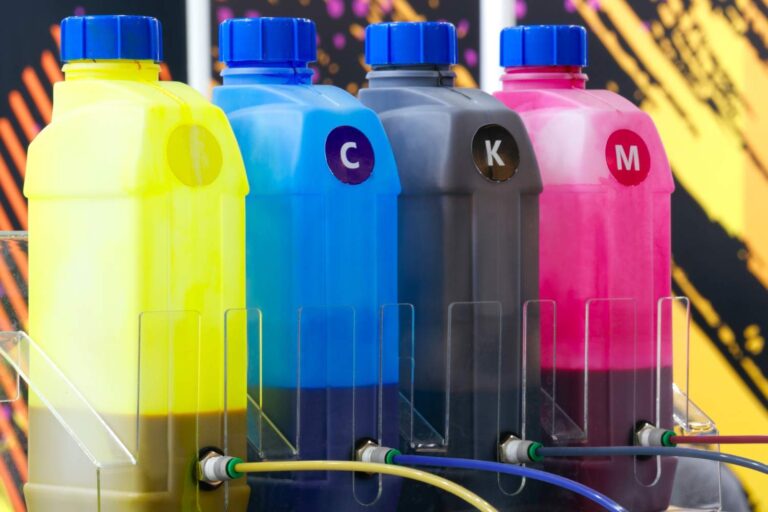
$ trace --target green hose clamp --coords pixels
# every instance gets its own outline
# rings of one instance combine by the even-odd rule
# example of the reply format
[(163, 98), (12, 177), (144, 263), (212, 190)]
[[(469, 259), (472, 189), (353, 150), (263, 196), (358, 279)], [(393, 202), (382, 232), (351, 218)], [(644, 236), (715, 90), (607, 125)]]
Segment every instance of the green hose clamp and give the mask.
[(227, 474), (232, 480), (242, 478), (245, 474), (236, 470), (235, 467), (239, 464), (243, 463), (243, 460), (239, 458), (232, 458), (227, 462), (226, 469)]
[(665, 447), (673, 447), (677, 445), (671, 441), (671, 438), (676, 434), (672, 431), (667, 431), (662, 435), (661, 439), (662, 445)]
[(532, 442), (529, 447), (527, 452), (529, 459), (533, 462), (540, 462), (544, 458), (538, 452), (539, 448), (543, 446), (540, 442)]
[(386, 454), (385, 459), (385, 463), (388, 464), (394, 464), (394, 457), (401, 455), (400, 451), (396, 449), (392, 449)]

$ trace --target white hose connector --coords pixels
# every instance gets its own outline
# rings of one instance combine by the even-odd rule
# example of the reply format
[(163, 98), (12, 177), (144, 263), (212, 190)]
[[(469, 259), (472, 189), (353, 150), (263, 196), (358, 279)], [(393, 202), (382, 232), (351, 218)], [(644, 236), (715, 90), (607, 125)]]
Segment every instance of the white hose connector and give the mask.
[(366, 441), (363, 445), (358, 448), (356, 452), (356, 460), (360, 462), (386, 464), (391, 464), (393, 456), (401, 454), (398, 450), (381, 446), (372, 441)]
[(211, 484), (218, 484), (224, 481), (236, 479), (244, 476), (235, 470), (235, 466), (243, 462), (240, 458), (233, 457), (216, 454), (212, 452), (209, 456), (204, 457), (200, 462), (200, 481)]
[(541, 447), (540, 443), (533, 441), (520, 439), (510, 435), (499, 446), (499, 458), (501, 462), (511, 464), (520, 464), (540, 461), (541, 457), (537, 454), (537, 450)]
[(666, 447), (675, 446), (669, 439), (675, 434), (672, 431), (655, 427), (653, 424), (645, 423), (641, 429), (636, 432), (636, 441), (639, 446), (650, 447)]

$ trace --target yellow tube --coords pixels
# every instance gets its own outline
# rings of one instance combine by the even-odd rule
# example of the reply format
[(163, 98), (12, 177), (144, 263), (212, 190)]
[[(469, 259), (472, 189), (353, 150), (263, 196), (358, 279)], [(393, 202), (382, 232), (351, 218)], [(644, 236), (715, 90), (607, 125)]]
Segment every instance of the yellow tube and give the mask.
[(284, 472), (307, 471), (335, 471), (373, 473), (390, 475), (422, 482), (441, 489), (458, 497), (482, 512), (499, 512), (483, 499), (469, 490), (450, 481), (427, 472), (411, 468), (393, 465), (346, 461), (333, 461), (319, 460), (317, 461), (293, 461), (271, 462), (239, 463), (234, 467), (235, 471), (242, 473)]

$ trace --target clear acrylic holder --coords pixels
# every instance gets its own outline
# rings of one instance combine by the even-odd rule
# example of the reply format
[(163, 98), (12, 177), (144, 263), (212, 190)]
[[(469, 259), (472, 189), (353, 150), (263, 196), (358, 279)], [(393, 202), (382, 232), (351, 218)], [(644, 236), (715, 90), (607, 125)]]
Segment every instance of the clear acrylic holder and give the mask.
[[(497, 453), (478, 454), (471, 452), (479, 439), (500, 439), (511, 434), (525, 439), (528, 434), (526, 393), (519, 392), (528, 385), (529, 356), (538, 354), (538, 350), (526, 351), (525, 346), (518, 343), (519, 350), (504, 352), (504, 346), (514, 346), (513, 336), (519, 342), (522, 332), (511, 327), (519, 323), (506, 317), (502, 304), (496, 301), (456, 302), (449, 304), (445, 313), (445, 336), (438, 344), (443, 350), (433, 350), (435, 345), (417, 337), (415, 330), (419, 313), (411, 304), (400, 304), (401, 316), (408, 320), (400, 324), (400, 410), (404, 448), (417, 453), (437, 454), (497, 460)], [(511, 496), (519, 493), (526, 482), (522, 478), (498, 474), (497, 478), (499, 492)], [(423, 336), (441, 336), (442, 329), (432, 330), (422, 327)], [(505, 321), (510, 324), (505, 332)]]
[[(675, 429), (683, 433), (713, 434), (717, 432), (714, 422), (689, 399), (690, 385), (688, 368), (690, 363), (690, 304), (686, 297), (664, 297), (655, 304), (656, 324), (653, 331), (638, 325), (638, 305), (635, 300), (622, 298), (592, 299), (584, 303), (583, 344), (558, 345), (558, 305), (552, 300), (529, 301), (523, 306), (524, 347), (537, 342), (541, 347), (541, 422), (546, 442), (553, 445), (596, 444), (590, 435), (602, 437), (598, 444), (626, 444), (626, 441), (606, 442), (602, 432), (593, 432), (600, 425), (590, 425), (590, 407), (604, 407), (606, 397), (597, 398), (606, 383), (600, 382), (599, 372), (589, 371), (593, 368), (611, 368), (611, 385), (616, 386), (620, 382), (627, 388), (634, 389), (631, 407), (633, 418), (641, 418), (658, 426), (662, 418), (663, 404), (674, 411), (672, 418)], [(664, 353), (664, 349), (680, 341), (686, 345), (684, 391), (674, 384), (664, 399), (661, 382), (672, 382), (671, 354)], [(634, 474), (637, 485), (652, 488), (662, 480), (674, 477), (662, 473), (661, 457), (655, 457), (655, 465), (641, 465), (637, 457), (634, 462)], [(720, 487), (718, 483), (709, 496), (699, 498), (702, 510), (720, 510)], [(719, 464), (711, 463), (712, 478), (719, 482)], [(631, 341), (622, 345), (605, 342), (618, 339)], [(621, 407), (619, 403), (610, 402), (612, 408)]]
[[(140, 313), (136, 323), (138, 339), (135, 357), (134, 391), (118, 398), (125, 403), (117, 404), (104, 397), (112, 382), (97, 382), (82, 374), (74, 373), (74, 380), (49, 355), (44, 348), (26, 333), (26, 287), (21, 285), (17, 291), (22, 295), (23, 313), (5, 326), (16, 330), (0, 331), (0, 370), (9, 372), (15, 388), (3, 401), (12, 402), (22, 398), (21, 381), (26, 382), (30, 397), (30, 422), (37, 433), (34, 439), (37, 452), (31, 460), (36, 467), (31, 486), (35, 485), (43, 474), (47, 484), (69, 489), (82, 496), (92, 492), (94, 497), (78, 498), (77, 502), (83, 511), (111, 512), (108, 497), (136, 491), (134, 486), (139, 479), (141, 492), (173, 494), (185, 508), (197, 509), (201, 492), (191, 472), (200, 446), (198, 435), (200, 398), (201, 322), (199, 313), (190, 311), (153, 311)], [(17, 282), (25, 282), (16, 273), (26, 268), (26, 232), (5, 232), (0, 234), (0, 263), (12, 271)], [(222, 510), (227, 510), (228, 494), (225, 489), (222, 495)], [(227, 444), (226, 435), (220, 430), (220, 447)], [(81, 337), (90, 336), (85, 325)], [(4, 300), (18, 300), (5, 295)], [(89, 358), (84, 353), (83, 364)]]
[[(690, 397), (695, 393), (689, 370), (695, 363), (690, 344), (690, 299), (683, 297), (673, 298), (671, 304), (663, 298), (659, 303), (659, 317), (670, 319), (667, 331), (672, 333), (676, 348), (684, 347), (684, 362), (681, 376), (675, 368), (673, 391), (673, 419), (676, 432), (685, 435), (718, 435), (719, 431), (715, 423)], [(721, 464), (713, 461), (691, 460), (678, 463), (686, 465), (678, 467), (676, 477), (678, 481), (686, 476), (687, 466), (698, 466), (696, 481), (704, 480), (716, 483), (703, 489), (698, 486), (696, 510), (722, 510), (722, 499)], [(697, 444), (684, 447), (698, 449), (707, 449)], [(714, 443), (711, 449), (720, 452), (720, 446)], [(676, 497), (673, 493), (672, 505), (676, 505)], [(665, 309), (670, 312), (665, 316), (661, 313)], [(686, 504), (690, 509), (691, 503)]]
[[(347, 306), (303, 307), (290, 317), (276, 317), (273, 323), (260, 308), (227, 311), (227, 332), (247, 326), (248, 348), (248, 440), (251, 453), (257, 460), (348, 459), (363, 438), (385, 445), (384, 421), (397, 415), (396, 395), (385, 396), (386, 375), (398, 372), (398, 361), (385, 356), (393, 351), (384, 349), (399, 334), (401, 314), (398, 307), (385, 305), (377, 314), (361, 319), (354, 308)], [(357, 474), (332, 476), (318, 471), (302, 477), (313, 480), (341, 479), (334, 484), (336, 491), (347, 492), (360, 505), (373, 505), (382, 497), (382, 476), (361, 479)], [(368, 342), (356, 339), (359, 331), (369, 333)], [(285, 474), (265, 477), (285, 479)], [(295, 343), (284, 343), (294, 335)], [(393, 434), (396, 442), (397, 430), (396, 425)]]
[[(191, 426), (197, 425), (197, 394), (190, 395), (189, 389), (198, 389), (199, 341), (187, 333), (199, 333), (199, 314), (188, 312), (150, 312), (141, 314), (140, 324), (141, 340), (137, 358), (141, 361), (137, 378), (137, 396), (133, 414), (117, 416), (101, 414), (65, 375), (38, 344), (22, 331), (0, 333), (0, 355), (17, 376), (26, 382), (31, 394), (35, 395), (45, 409), (30, 416), (34, 427), (36, 421), (51, 425), (44, 417), (50, 414), (93, 467), (94, 502), (92, 510), (109, 512), (110, 508), (101, 498), (108, 492), (130, 492), (125, 483), (126, 472), (151, 465), (152, 472), (166, 475), (144, 481), (152, 488), (142, 487), (143, 492), (167, 492), (178, 495), (183, 503), (197, 505), (197, 486), (187, 485), (184, 478), (171, 479), (170, 474), (183, 472), (173, 458), (179, 447), (166, 444), (174, 422), (172, 411), (182, 406), (191, 417), (185, 420)], [(60, 472), (78, 471), (70, 460), (57, 461), (53, 458), (44, 462), (58, 468)], [(189, 441), (195, 443), (194, 452), (198, 451), (196, 430), (188, 430)], [(185, 331), (183, 339), (167, 334)], [(161, 374), (147, 369), (165, 368)], [(79, 487), (88, 479), (79, 479)], [(183, 382), (183, 391), (176, 386)]]

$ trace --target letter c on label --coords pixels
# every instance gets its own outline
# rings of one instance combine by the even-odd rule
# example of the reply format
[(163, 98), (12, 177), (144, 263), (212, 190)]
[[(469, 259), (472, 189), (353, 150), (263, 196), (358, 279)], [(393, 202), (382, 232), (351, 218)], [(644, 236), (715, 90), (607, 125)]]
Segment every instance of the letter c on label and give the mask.
[(348, 158), (348, 153), (350, 149), (357, 149), (358, 146), (356, 142), (348, 142), (343, 144), (341, 148), (341, 158), (343, 165), (349, 169), (357, 169), (361, 166), (359, 162), (351, 162)]
[(372, 144), (365, 134), (357, 128), (350, 126), (340, 126), (333, 129), (326, 138), (325, 151), (326, 160), (330, 170), (337, 179), (343, 183), (351, 185), (358, 185), (366, 181), (372, 174), (375, 163), (375, 156)]

